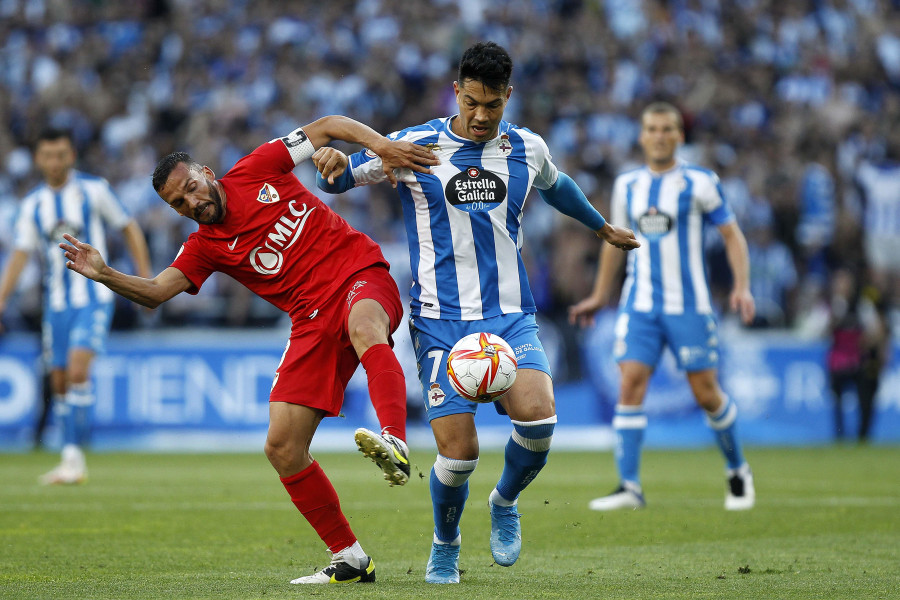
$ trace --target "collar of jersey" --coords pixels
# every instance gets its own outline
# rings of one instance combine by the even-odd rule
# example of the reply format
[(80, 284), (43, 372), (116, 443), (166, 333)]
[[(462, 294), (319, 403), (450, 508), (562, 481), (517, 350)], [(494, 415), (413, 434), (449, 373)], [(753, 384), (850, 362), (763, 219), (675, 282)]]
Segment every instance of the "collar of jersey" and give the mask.
[(453, 120), (459, 117), (458, 113), (447, 118), (444, 123), (444, 131), (450, 138), (463, 144), (484, 145), (498, 139), (501, 135), (501, 131), (506, 123), (503, 119), (498, 126), (498, 131), (497, 136), (483, 142), (478, 142), (459, 136), (452, 131), (451, 125)]

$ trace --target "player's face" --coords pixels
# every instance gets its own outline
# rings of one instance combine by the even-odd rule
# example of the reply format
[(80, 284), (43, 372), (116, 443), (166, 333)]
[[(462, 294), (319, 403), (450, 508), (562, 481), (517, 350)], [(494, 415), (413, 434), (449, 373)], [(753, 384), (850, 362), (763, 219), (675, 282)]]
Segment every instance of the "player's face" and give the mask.
[(190, 169), (185, 163), (179, 163), (171, 172), (166, 182), (157, 194), (179, 214), (202, 224), (214, 224), (222, 221), (225, 214), (225, 208), (222, 196), (215, 181), (214, 173), (207, 167)]
[(75, 151), (68, 138), (64, 137), (53, 140), (43, 140), (38, 143), (35, 152), (35, 162), (48, 184), (54, 187), (58, 187), (64, 184), (75, 161)]
[(512, 91), (512, 86), (508, 87), (505, 92), (490, 89), (478, 81), (466, 79), (461, 82), (454, 82), (454, 89), (459, 110), (459, 117), (453, 121), (453, 132), (463, 137), (478, 142), (482, 142), (490, 140), (497, 136), (499, 124), (502, 119), (504, 110)]
[(639, 139), (647, 163), (656, 170), (664, 170), (674, 165), (674, 158), (676, 150), (683, 141), (683, 134), (680, 128), (677, 115), (670, 112), (653, 113), (646, 113), (642, 119), (642, 127)]

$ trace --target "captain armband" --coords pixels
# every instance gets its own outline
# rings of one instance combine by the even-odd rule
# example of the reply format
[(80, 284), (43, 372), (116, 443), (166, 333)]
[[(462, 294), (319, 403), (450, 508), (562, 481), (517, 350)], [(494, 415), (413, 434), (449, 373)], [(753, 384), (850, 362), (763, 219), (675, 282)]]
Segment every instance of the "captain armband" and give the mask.
[(302, 162), (311, 158), (316, 149), (301, 127), (299, 127), (286, 136), (278, 139), (282, 141), (289, 152), (295, 164), (298, 165)]

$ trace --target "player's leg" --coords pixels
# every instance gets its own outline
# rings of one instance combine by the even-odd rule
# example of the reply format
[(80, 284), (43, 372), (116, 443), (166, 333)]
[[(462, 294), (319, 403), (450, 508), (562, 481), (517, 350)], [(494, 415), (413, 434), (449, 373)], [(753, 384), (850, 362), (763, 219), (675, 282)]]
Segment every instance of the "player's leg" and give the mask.
[(491, 547), (493, 557), (496, 563), (502, 566), (510, 566), (515, 563), (521, 550), (521, 528), (517, 505), (519, 495), (538, 475), (546, 464), (557, 419), (550, 375), (544, 371), (532, 368), (520, 368), (512, 389), (498, 401), (512, 420), (513, 432), (505, 447), (504, 466), (500, 479), (489, 497), (489, 506), (492, 520)]
[(615, 326), (614, 358), (618, 361), (621, 378), (619, 395), (612, 423), (616, 437), (615, 462), (619, 476), (619, 485), (611, 494), (591, 500), (589, 509), (602, 511), (628, 508), (633, 509), (645, 507), (645, 502), (640, 480), (640, 462), (647, 420), (643, 405), (649, 380), (664, 348), (664, 332), (656, 316), (647, 313), (623, 311), (618, 316)]
[(725, 506), (727, 510), (744, 510), (752, 508), (755, 502), (755, 492), (752, 473), (745, 459), (737, 433), (737, 405), (721, 389), (718, 383), (716, 369), (708, 369), (687, 372), (688, 381), (697, 402), (706, 413), (707, 423), (714, 433), (718, 445), (727, 463), (728, 490)]
[(406, 386), (402, 368), (392, 349), (391, 335), (396, 329), (402, 316), (402, 308), (396, 284), (386, 268), (378, 267), (363, 271), (355, 276), (346, 291), (347, 319), (347, 331), (352, 345), (367, 375), (369, 394), (381, 427), (381, 434), (361, 428), (356, 431), (355, 438), (360, 451), (374, 460), (392, 486), (406, 484), (410, 473), (409, 453), (405, 442), (406, 434)]
[(293, 503), (327, 546), (332, 555), (332, 561), (329, 566), (313, 575), (296, 579), (291, 583), (333, 583), (366, 582), (375, 580), (374, 563), (362, 549), (341, 509), (336, 491), (322, 469), (309, 453), (309, 447), (315, 431), (325, 414), (322, 410), (285, 402), (272, 401), (270, 405), (270, 423), (265, 448), (266, 455), (278, 474)]
[(430, 422), (439, 453), (430, 474), (430, 490), (433, 504), (434, 530), (432, 549), (426, 569), (426, 581), (430, 583), (459, 583), (458, 563), (461, 540), (459, 525), (469, 493), (468, 479), (478, 465), (479, 448), (473, 413), (465, 412), (437, 417)]
[(433, 507), (434, 527), (432, 547), (426, 570), (426, 583), (459, 583), (459, 560), (461, 540), (459, 526), (469, 493), (468, 480), (478, 464), (479, 449), (474, 417), (477, 405), (457, 395), (448, 381), (446, 362), (452, 344), (469, 332), (464, 323), (434, 320), (416, 317), (410, 321), (410, 331), (415, 352), (426, 411), (437, 445), (438, 453), (430, 475), (430, 489)]

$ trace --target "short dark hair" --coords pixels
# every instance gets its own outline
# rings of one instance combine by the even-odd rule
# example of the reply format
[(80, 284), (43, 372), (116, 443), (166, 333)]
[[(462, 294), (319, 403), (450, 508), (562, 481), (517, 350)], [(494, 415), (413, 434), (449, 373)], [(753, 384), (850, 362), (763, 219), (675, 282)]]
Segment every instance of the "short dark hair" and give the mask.
[(469, 79), (480, 82), (486, 87), (495, 91), (505, 92), (508, 87), (513, 67), (512, 59), (503, 47), (493, 42), (479, 42), (469, 48), (464, 52), (459, 65), (457, 81), (462, 84), (464, 80)]
[(159, 161), (152, 175), (152, 183), (154, 190), (158, 192), (165, 184), (174, 168), (181, 163), (185, 163), (190, 169), (198, 165), (187, 152), (174, 152), (167, 155)]
[(662, 101), (655, 101), (645, 107), (641, 114), (641, 123), (645, 115), (652, 114), (671, 114), (675, 116), (677, 126), (680, 131), (684, 132), (684, 123), (681, 111), (674, 105), (668, 102)]
[(70, 130), (62, 128), (47, 127), (41, 130), (35, 142), (35, 150), (41, 142), (50, 141), (55, 141), (61, 139), (67, 139), (74, 147), (74, 141), (73, 136)]

